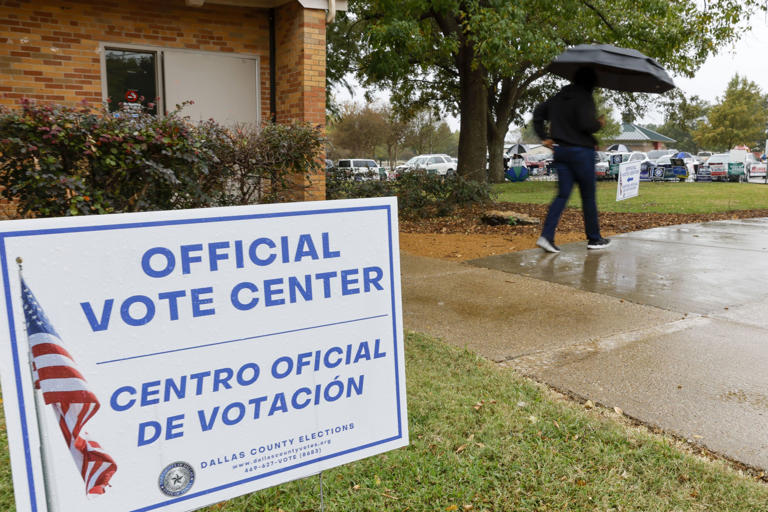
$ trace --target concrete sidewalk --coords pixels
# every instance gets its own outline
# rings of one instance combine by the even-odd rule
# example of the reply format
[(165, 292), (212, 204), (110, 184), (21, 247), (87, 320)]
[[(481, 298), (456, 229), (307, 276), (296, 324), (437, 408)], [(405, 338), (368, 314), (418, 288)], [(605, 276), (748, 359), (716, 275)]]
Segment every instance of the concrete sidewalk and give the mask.
[(460, 264), (402, 255), (402, 266), (405, 328), (438, 336), (564, 390), (610, 407), (619, 406), (627, 415), (676, 434), (747, 465), (768, 469), (768, 298), (768, 219), (751, 219), (659, 228), (615, 237), (609, 250), (588, 252), (584, 243), (568, 244), (555, 256), (534, 249)]

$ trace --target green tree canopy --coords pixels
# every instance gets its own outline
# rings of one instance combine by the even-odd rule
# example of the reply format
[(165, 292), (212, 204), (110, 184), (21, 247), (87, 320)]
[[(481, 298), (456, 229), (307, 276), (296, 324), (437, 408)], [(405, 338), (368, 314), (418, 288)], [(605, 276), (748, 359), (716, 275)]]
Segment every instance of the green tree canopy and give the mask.
[(355, 103), (349, 103), (342, 106), (340, 110), (338, 121), (329, 126), (328, 134), (333, 150), (330, 154), (337, 158), (341, 155), (357, 158), (373, 158), (376, 147), (385, 142), (387, 129), (387, 118), (378, 110), (369, 105), (361, 106)]
[(412, 113), (408, 116), (394, 109), (389, 105), (377, 106), (349, 103), (339, 105), (339, 112), (328, 125), (328, 137), (331, 144), (327, 152), (330, 159), (348, 158), (372, 158), (388, 161), (391, 166), (403, 158), (422, 153), (445, 153), (451, 155), (457, 155), (458, 134), (451, 131), (449, 126), (437, 115), (429, 109)]
[(491, 179), (502, 180), (501, 158), (504, 138), (511, 122), (520, 120), (523, 114), (554, 89), (555, 82), (551, 77), (544, 79), (546, 65), (566, 47), (583, 43), (610, 43), (638, 49), (655, 58), (673, 72), (691, 76), (710, 54), (739, 36), (733, 26), (759, 4), (759, 0), (711, 0), (700, 7), (695, 0), (560, 0), (351, 0), (350, 8), (356, 29), (349, 32), (351, 38), (359, 34), (359, 52), (350, 55), (352, 67), (366, 86), (390, 89), (397, 104), (437, 104), (461, 116), (458, 173), (484, 181), (486, 152), (490, 149)]
[(732, 78), (727, 87), (722, 100), (711, 108), (706, 120), (694, 132), (693, 137), (697, 144), (705, 149), (720, 151), (728, 150), (737, 145), (746, 145), (751, 148), (763, 146), (766, 133), (766, 123), (768, 119), (767, 99), (757, 84), (737, 74)]
[(675, 147), (680, 150), (695, 154), (702, 149), (694, 138), (694, 133), (705, 121), (710, 108), (709, 103), (695, 95), (688, 97), (678, 89), (667, 94), (661, 102), (661, 107), (664, 113), (664, 124), (651, 129), (676, 140)]

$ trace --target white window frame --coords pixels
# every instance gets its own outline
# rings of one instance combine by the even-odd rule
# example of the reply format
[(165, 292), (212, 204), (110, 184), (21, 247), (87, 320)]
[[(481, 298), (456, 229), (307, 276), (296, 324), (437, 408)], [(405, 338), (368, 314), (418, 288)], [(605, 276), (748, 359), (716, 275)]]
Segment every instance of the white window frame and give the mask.
[(158, 115), (165, 115), (167, 111), (165, 104), (165, 90), (164, 57), (165, 52), (180, 52), (196, 54), (224, 56), (234, 58), (250, 59), (256, 61), (256, 95), (257, 115), (255, 123), (258, 126), (262, 118), (262, 111), (261, 100), (262, 96), (261, 77), (261, 55), (252, 53), (221, 52), (150, 45), (142, 45), (104, 41), (99, 41), (99, 47), (102, 102), (106, 102), (108, 95), (106, 60), (106, 50), (122, 50), (150, 52), (154, 52), (156, 56), (155, 62), (156, 86), (160, 99), (157, 103), (157, 109)]

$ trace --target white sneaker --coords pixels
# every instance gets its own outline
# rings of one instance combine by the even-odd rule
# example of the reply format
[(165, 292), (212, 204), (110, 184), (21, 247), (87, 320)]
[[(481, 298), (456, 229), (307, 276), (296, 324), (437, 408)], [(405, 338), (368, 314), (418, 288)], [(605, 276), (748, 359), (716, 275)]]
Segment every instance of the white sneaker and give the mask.
[(551, 242), (546, 238), (542, 236), (537, 240), (536, 245), (541, 248), (545, 251), (551, 253), (559, 253), (560, 249), (552, 242)]

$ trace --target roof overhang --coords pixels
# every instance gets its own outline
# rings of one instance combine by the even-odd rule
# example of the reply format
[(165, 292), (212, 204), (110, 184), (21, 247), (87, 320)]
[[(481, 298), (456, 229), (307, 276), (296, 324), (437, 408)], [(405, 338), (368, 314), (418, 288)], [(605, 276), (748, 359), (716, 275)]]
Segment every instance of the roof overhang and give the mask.
[(204, 5), (221, 5), (243, 7), (266, 8), (272, 8), (280, 6), (293, 1), (298, 1), (303, 7), (311, 9), (319, 9), (331, 11), (347, 11), (347, 0), (185, 0), (187, 6), (194, 7), (201, 7)]

